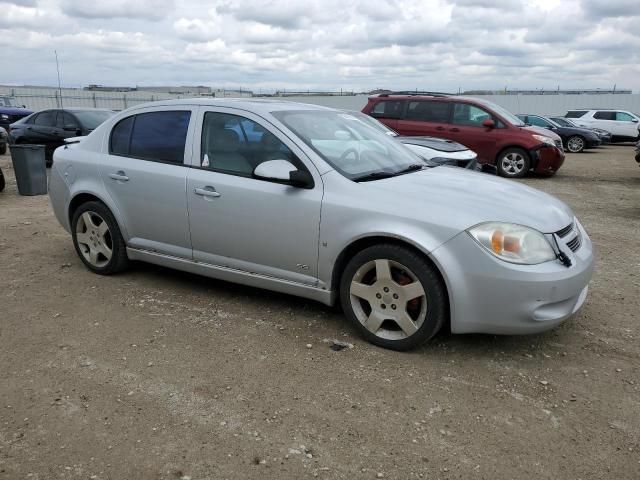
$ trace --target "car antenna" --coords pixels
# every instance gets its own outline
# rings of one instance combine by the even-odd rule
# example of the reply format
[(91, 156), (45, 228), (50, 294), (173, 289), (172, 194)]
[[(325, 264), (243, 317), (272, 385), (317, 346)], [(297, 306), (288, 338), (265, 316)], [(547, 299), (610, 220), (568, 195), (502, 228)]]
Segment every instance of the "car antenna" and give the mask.
[(61, 86), (60, 72), (58, 59), (57, 50), (54, 50), (55, 57), (56, 61), (57, 74), (58, 84), (58, 89), (60, 100), (60, 108), (64, 110), (63, 104)]

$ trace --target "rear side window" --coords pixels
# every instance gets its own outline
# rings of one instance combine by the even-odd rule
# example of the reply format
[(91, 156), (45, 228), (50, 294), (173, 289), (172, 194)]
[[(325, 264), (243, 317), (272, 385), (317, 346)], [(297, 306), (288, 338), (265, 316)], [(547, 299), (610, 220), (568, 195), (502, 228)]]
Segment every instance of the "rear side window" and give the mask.
[(112, 131), (110, 141), (110, 153), (142, 159), (179, 164), (183, 164), (186, 139), (191, 112), (187, 111), (163, 111), (159, 112), (143, 113), (121, 120)]
[(596, 119), (603, 120), (616, 120), (616, 112), (608, 111), (599, 111), (594, 114), (594, 118)]
[(584, 116), (587, 112), (585, 111), (568, 111), (566, 115), (564, 116), (567, 118), (580, 118)]
[(405, 117), (406, 120), (412, 120), (445, 123), (449, 121), (450, 111), (450, 103), (445, 102), (427, 101), (414, 101), (409, 103)]
[(403, 101), (382, 101), (375, 104), (371, 112), (371, 116), (379, 118), (384, 118), (397, 119), (401, 117), (403, 108)]
[(34, 124), (42, 126), (53, 127), (56, 125), (56, 111), (44, 111), (46, 112), (39, 113), (34, 120)]

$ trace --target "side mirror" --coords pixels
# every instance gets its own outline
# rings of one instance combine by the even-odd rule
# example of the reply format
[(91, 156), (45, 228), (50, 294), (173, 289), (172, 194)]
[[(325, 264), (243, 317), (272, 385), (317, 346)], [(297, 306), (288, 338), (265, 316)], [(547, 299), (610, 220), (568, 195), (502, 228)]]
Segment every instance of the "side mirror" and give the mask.
[(267, 180), (274, 181), (285, 182), (293, 186), (303, 188), (313, 188), (313, 177), (306, 171), (298, 170), (292, 163), (286, 160), (271, 160), (262, 163), (257, 166), (253, 173), (255, 177)]
[(487, 119), (483, 121), (482, 124), (485, 128), (492, 129), (496, 127), (494, 120), (490, 119)]
[(638, 123), (638, 119), (633, 118), (631, 121), (634, 123)]

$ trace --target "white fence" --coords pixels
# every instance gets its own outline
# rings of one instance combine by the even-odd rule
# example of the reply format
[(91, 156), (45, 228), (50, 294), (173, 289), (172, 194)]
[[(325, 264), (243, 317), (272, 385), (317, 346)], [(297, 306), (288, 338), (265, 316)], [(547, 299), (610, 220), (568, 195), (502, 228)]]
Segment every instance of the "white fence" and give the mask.
[[(81, 89), (62, 89), (62, 99), (57, 88), (0, 87), (0, 96), (11, 96), (16, 98), (17, 102), (33, 110), (40, 110), (48, 108), (70, 107), (77, 106), (105, 108), (121, 110), (140, 103), (161, 100), (193, 97), (193, 94), (176, 94), (143, 92), (139, 91), (129, 92), (86, 91)], [(480, 97), (494, 102), (515, 113), (523, 113), (547, 115), (564, 115), (568, 110), (578, 108), (615, 108), (640, 113), (640, 94), (546, 95), (497, 95)], [(360, 110), (367, 104), (367, 95), (346, 95), (344, 96), (315, 96), (281, 97), (282, 100), (314, 104), (349, 110)]]

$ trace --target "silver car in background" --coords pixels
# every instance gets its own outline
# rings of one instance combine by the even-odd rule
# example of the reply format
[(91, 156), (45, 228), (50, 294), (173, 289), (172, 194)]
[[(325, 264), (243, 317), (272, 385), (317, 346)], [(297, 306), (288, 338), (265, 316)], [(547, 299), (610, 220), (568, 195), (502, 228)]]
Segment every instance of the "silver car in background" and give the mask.
[(420, 345), (448, 324), (454, 333), (479, 332), (501, 334), (535, 333), (554, 327), (577, 311), (584, 303), (593, 267), (592, 241), (566, 204), (549, 195), (517, 183), (459, 168), (425, 168), (425, 162), (403, 145), (347, 113), (317, 106), (275, 101), (192, 99), (160, 102), (133, 107), (109, 119), (89, 135), (55, 151), (50, 183), (50, 198), (57, 219), (72, 236), (78, 256), (91, 271), (107, 275), (124, 269), (130, 260), (141, 260), (216, 278), (310, 298), (331, 305), (339, 301), (347, 317), (364, 338), (387, 349), (406, 350)]

